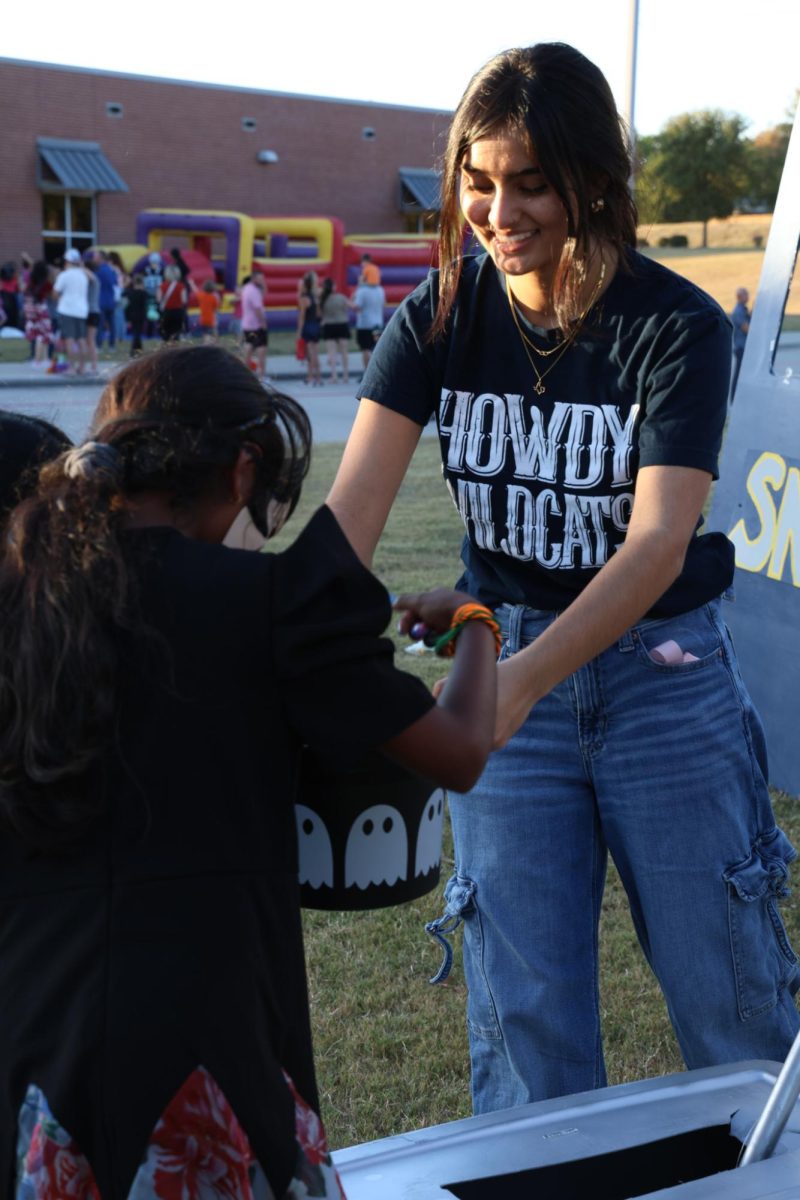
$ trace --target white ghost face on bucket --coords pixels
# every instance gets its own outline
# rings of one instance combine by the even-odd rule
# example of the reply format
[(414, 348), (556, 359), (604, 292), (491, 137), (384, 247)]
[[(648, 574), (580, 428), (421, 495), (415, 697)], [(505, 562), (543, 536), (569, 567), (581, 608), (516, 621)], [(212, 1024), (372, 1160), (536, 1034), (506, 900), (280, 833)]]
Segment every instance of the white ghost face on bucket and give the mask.
[(297, 804), (295, 810), (297, 829), (299, 861), (299, 882), (315, 888), (323, 886), (333, 887), (334, 878), (333, 855), (331, 840), (325, 825), (317, 814), (305, 805)]
[(377, 804), (362, 812), (354, 823), (348, 835), (345, 858), (345, 885), (366, 888), (371, 885), (385, 883), (391, 885), (407, 878), (408, 838), (404, 822), (397, 809), (389, 805)]

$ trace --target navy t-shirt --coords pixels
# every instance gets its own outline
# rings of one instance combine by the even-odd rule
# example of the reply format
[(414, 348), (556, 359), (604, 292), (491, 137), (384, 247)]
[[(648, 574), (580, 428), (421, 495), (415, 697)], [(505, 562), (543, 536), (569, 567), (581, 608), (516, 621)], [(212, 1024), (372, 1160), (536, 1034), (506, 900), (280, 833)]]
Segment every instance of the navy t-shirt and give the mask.
[[(631, 252), (588, 315), (575, 342), (564, 353), (533, 358), (546, 390), (537, 396), (536, 378), (510, 310), (503, 278), (487, 255), (466, 259), (447, 335), (431, 343), (427, 337), (437, 305), (438, 271), (433, 271), (398, 310), (379, 341), (358, 393), (423, 425), (436, 415), (446, 483), (467, 530), (462, 555), (466, 568), (465, 587), (485, 604), (518, 603), (545, 610), (565, 609), (626, 538), (639, 466), (662, 465), (697, 468), (717, 477), (717, 460), (726, 415), (731, 353), (730, 325), (720, 306), (693, 284), (639, 253)], [(681, 576), (649, 611), (653, 617), (685, 612), (722, 593), (733, 578), (733, 547), (722, 533), (693, 537)], [(527, 334), (543, 351), (558, 346), (560, 334), (523, 325)]]

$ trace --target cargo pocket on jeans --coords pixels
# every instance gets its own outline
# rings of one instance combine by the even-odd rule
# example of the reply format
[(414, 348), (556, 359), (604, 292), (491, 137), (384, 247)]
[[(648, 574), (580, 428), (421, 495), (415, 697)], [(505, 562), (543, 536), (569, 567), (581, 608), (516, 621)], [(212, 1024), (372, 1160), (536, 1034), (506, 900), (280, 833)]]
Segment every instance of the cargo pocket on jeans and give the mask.
[(789, 895), (788, 866), (796, 856), (796, 852), (780, 829), (776, 828), (758, 839), (748, 860), (727, 869), (722, 875), (728, 885), (728, 908), (731, 945), (740, 1017), (746, 1021), (776, 1006), (780, 989), (790, 984), (795, 974), (798, 960), (790, 944), (778, 907), (778, 902)]
[(475, 882), (465, 876), (452, 875), (444, 890), (445, 911), (443, 915), (425, 925), (426, 932), (440, 943), (443, 951), (443, 959), (438, 971), (428, 980), (433, 985), (447, 979), (453, 964), (453, 948), (448, 938), (463, 921), (465, 928), (465, 937), (469, 942), (469, 955), (465, 954), (464, 969), (468, 989), (467, 1024), (474, 1035), (488, 1039), (498, 1039), (502, 1036), (494, 1004), (484, 970), (483, 953), (484, 945), (480, 914), (475, 898), (477, 888)]

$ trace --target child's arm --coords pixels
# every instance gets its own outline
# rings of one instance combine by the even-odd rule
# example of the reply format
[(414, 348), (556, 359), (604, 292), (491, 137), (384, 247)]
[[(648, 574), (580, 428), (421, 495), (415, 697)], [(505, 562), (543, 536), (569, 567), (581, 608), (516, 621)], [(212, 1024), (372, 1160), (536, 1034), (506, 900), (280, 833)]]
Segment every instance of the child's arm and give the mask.
[[(496, 644), (493, 629), (482, 621), (470, 620), (458, 634), (454, 664), (434, 708), (382, 747), (390, 756), (442, 786), (461, 792), (469, 790), (479, 778), (492, 747), (496, 696)], [(454, 612), (462, 605), (471, 602), (471, 597), (463, 593), (440, 589), (433, 592), (400, 597), (394, 606), (403, 612), (399, 628), (405, 633), (416, 622), (423, 622), (432, 630), (443, 633), (449, 629)]]

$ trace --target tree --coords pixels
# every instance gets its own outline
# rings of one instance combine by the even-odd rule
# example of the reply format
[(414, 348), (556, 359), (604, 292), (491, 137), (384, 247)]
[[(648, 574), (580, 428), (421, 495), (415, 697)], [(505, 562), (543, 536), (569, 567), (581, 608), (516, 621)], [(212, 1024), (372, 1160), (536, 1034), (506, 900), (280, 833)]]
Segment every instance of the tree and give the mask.
[[(654, 138), (641, 178), (645, 208), (657, 204), (659, 208), (658, 219), (666, 221), (699, 220), (703, 222), (702, 246), (707, 246), (707, 221), (713, 217), (726, 217), (732, 212), (736, 201), (747, 189), (747, 149), (742, 135), (748, 122), (740, 114), (727, 114), (719, 110), (705, 110), (677, 116), (668, 121), (661, 133)], [(656, 219), (652, 211), (646, 219)]]
[(798, 91), (786, 115), (788, 120), (755, 136), (747, 145), (747, 198), (751, 203), (762, 205), (769, 211), (774, 209), (795, 114), (800, 96)]
[(770, 212), (774, 209), (781, 178), (792, 125), (782, 124), (757, 135), (747, 145), (747, 177), (746, 192), (747, 200), (753, 205), (762, 206)]
[(657, 224), (663, 221), (666, 208), (674, 201), (675, 197), (661, 168), (657, 135), (638, 137), (636, 145), (635, 196), (640, 222), (645, 225)]

